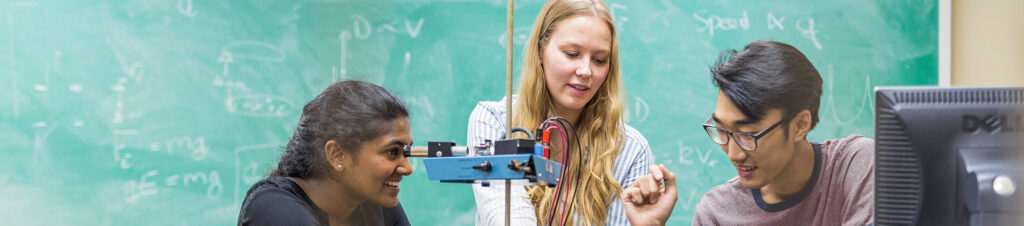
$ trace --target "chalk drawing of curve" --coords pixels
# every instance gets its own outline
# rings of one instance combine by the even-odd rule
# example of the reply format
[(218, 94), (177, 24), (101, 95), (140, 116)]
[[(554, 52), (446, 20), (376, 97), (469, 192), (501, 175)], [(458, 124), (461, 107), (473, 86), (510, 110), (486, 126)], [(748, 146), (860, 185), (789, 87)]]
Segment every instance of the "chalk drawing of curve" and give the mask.
[[(254, 117), (279, 117), (287, 115), (296, 109), (294, 102), (283, 97), (266, 94), (249, 94), (237, 96), (232, 95), (229, 89), (228, 97), (224, 102), (229, 113)], [(286, 58), (284, 51), (280, 48), (270, 43), (250, 40), (232, 41), (223, 47), (221, 52), (231, 57), (230, 61), (225, 62), (225, 71), (226, 73), (228, 63), (238, 62), (238, 60), (250, 60), (262, 62), (283, 62)]]
[(242, 40), (240, 41), (233, 41), (222, 47), (222, 52), (230, 53), (234, 59), (247, 59), (265, 62), (283, 62), (286, 58), (284, 51), (280, 48), (272, 44), (264, 42), (249, 40)]
[(229, 96), (226, 101), (226, 106), (229, 113), (246, 116), (255, 117), (278, 117), (287, 116), (296, 109), (295, 104), (293, 101), (283, 97), (266, 94), (246, 94), (235, 97), (236, 96)]

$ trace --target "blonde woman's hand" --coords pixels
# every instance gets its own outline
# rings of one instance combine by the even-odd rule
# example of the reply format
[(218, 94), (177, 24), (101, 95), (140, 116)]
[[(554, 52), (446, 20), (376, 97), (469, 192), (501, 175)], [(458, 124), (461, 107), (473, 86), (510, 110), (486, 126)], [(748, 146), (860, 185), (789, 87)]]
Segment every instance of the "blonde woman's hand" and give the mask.
[[(650, 174), (644, 175), (640, 177), (628, 188), (624, 190), (623, 200), (626, 214), (631, 224), (637, 226), (664, 225), (670, 216), (678, 197), (674, 174), (666, 169), (663, 164), (655, 167), (650, 167)], [(659, 182), (664, 181), (664, 184)]]

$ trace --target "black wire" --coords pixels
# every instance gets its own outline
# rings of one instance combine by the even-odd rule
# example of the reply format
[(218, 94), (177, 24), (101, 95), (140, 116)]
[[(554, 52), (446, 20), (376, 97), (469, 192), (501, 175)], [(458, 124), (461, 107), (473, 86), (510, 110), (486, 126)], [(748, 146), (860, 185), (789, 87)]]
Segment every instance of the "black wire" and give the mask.
[[(553, 121), (559, 124), (560, 129), (564, 130), (569, 127), (569, 129), (566, 135), (571, 133), (577, 144), (577, 154), (581, 159), (581, 160), (577, 167), (576, 174), (577, 172), (576, 182), (572, 182), (573, 184), (572, 196), (569, 200), (568, 206), (566, 210), (567, 214), (562, 216), (563, 225), (567, 222), (568, 216), (572, 215), (573, 203), (575, 203), (577, 192), (578, 194), (579, 181), (581, 176), (582, 168), (586, 159), (588, 159), (583, 155), (582, 146), (578, 134), (572, 124), (566, 119), (562, 117), (553, 117), (542, 122), (541, 127)], [(553, 213), (557, 211), (557, 202), (559, 199), (559, 193), (561, 186), (556, 186), (555, 197), (553, 201), (555, 208), (550, 209)], [(550, 214), (547, 225), (551, 225), (555, 214)], [(568, 163), (568, 160), (571, 156), (571, 154), (567, 154), (567, 158), (562, 161)], [(563, 172), (564, 173), (559, 177), (564, 179), (567, 174)], [(562, 184), (568, 182), (567, 180), (562, 180)], [(564, 151), (570, 151), (569, 149)], [(570, 170), (567, 167), (566, 170)]]
[[(554, 194), (555, 196), (552, 201), (548, 220), (546, 225), (552, 225), (554, 217), (557, 212), (557, 203), (560, 198), (559, 194), (566, 181), (567, 183), (567, 174), (563, 173), (560, 173), (560, 184), (556, 185), (556, 189)], [(542, 129), (546, 125), (550, 123), (554, 123), (564, 132), (568, 133), (566, 126), (556, 119), (559, 117), (551, 118), (544, 121), (541, 125)], [(568, 169), (564, 163), (559, 171), (564, 172)], [(563, 158), (563, 163), (566, 162)]]
[(579, 138), (577, 135), (576, 129), (574, 127), (568, 120), (562, 117), (554, 117), (553, 119), (560, 121), (564, 124), (568, 125), (572, 134), (576, 141), (577, 145), (577, 149), (582, 155), (582, 147), (580, 144)]
[(573, 194), (570, 200), (568, 209), (566, 214), (563, 218), (563, 222), (567, 222), (568, 216), (572, 214), (573, 205), (576, 199), (576, 195), (578, 192), (578, 188), (581, 178), (581, 172), (583, 167), (584, 161), (582, 161), (585, 157), (583, 155), (582, 151), (582, 147), (580, 144), (578, 135), (574, 127), (566, 119), (559, 117), (562, 121), (568, 124), (577, 143), (577, 152), (578, 158), (579, 156), (581, 160), (580, 162), (577, 167), (577, 175), (576, 180), (574, 183), (574, 187), (572, 191)]
[[(563, 186), (561, 182), (556, 187), (554, 200), (552, 200), (552, 206), (550, 210), (549, 217), (546, 225), (551, 225), (554, 217), (557, 212), (557, 203), (559, 199), (559, 192)], [(544, 121), (541, 125), (542, 128), (549, 123), (552, 122), (552, 118)], [(562, 173), (560, 177), (559, 181), (562, 182), (566, 181), (566, 174)], [(560, 129), (564, 131), (566, 127), (559, 125)], [(562, 171), (566, 170), (565, 164), (563, 164)]]
[[(583, 159), (587, 159), (583, 155), (582, 151), (582, 147), (580, 143), (578, 134), (572, 124), (566, 119), (562, 117), (554, 117), (545, 121), (546, 122), (552, 120), (557, 121), (563, 129), (567, 126), (572, 135), (576, 141), (577, 145), (577, 153), (581, 160), (577, 167), (577, 174), (576, 181), (572, 183), (574, 184), (572, 192), (573, 193), (568, 205), (566, 212), (562, 219), (563, 225), (567, 222), (568, 216), (572, 214), (573, 203), (575, 202), (578, 191), (578, 187), (582, 169), (584, 163)], [(558, 193), (556, 189), (556, 198), (558, 197)], [(550, 219), (548, 224), (550, 225)]]
[[(567, 136), (571, 133), (577, 140), (579, 136), (575, 136), (575, 130), (571, 128), (572, 124), (566, 125), (567, 120), (563, 118), (559, 117), (555, 117), (551, 119), (557, 124), (565, 131)], [(560, 183), (561, 187), (567, 187), (564, 183), (573, 183), (567, 180), (569, 173), (565, 171), (571, 170), (571, 168), (565, 167), (569, 161), (571, 157), (571, 153), (566, 153), (566, 157), (563, 161), (563, 170), (561, 175), (567, 179), (565, 180), (561, 180), (562, 183)], [(564, 226), (566, 222), (566, 217), (568, 214), (562, 216), (561, 220), (563, 226)], [(552, 212), (558, 213), (557, 208), (553, 208)], [(555, 195), (555, 196), (560, 197), (557, 189)], [(566, 208), (571, 208), (571, 202), (568, 206), (570, 206)], [(552, 203), (557, 207), (557, 203)], [(555, 214), (552, 214), (551, 217), (553, 218)], [(567, 213), (572, 213), (567, 210), (566, 210)], [(566, 138), (567, 142), (570, 138)], [(566, 147), (570, 146), (567, 143)], [(562, 201), (569, 201), (567, 196), (567, 200)], [(571, 151), (569, 150), (562, 150), (565, 151)], [(568, 193), (568, 190), (565, 191)], [(568, 196), (568, 194), (565, 195)]]
[(512, 133), (517, 132), (522, 132), (526, 134), (530, 140), (534, 140), (534, 135), (528, 130), (522, 127), (515, 127), (511, 129), (511, 131)]

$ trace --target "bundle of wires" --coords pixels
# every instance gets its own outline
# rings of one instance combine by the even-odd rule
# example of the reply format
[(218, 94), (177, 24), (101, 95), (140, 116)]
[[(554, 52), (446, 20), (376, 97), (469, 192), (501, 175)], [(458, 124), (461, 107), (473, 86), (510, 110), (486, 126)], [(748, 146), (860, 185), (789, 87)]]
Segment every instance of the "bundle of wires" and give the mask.
[[(555, 191), (555, 196), (551, 203), (551, 207), (549, 208), (552, 212), (549, 216), (546, 225), (552, 225), (558, 203), (561, 199), (562, 205), (559, 224), (564, 226), (567, 221), (568, 216), (572, 214), (572, 206), (576, 199), (576, 195), (579, 184), (579, 180), (583, 165), (582, 160), (575, 170), (575, 179), (568, 170), (572, 169), (572, 156), (570, 153), (568, 140), (570, 137), (576, 140), (576, 156), (579, 157), (583, 156), (581, 145), (575, 129), (567, 119), (560, 117), (554, 117), (548, 119), (541, 123), (538, 129), (542, 129), (546, 131), (557, 129), (561, 137), (562, 149), (562, 156), (561, 160), (562, 164), (559, 182), (556, 186)], [(573, 185), (571, 198), (569, 195), (568, 183)], [(566, 136), (570, 134), (571, 132), (572, 136)]]

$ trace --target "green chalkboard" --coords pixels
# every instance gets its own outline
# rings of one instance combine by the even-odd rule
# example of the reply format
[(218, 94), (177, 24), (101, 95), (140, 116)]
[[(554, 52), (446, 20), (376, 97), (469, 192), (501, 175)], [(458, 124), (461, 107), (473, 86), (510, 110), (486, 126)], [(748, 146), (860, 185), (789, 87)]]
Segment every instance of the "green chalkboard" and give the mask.
[[(468, 115), (478, 100), (499, 100), (505, 93), (505, 1), (345, 1), (341, 0), (249, 1), (38, 0), (0, 2), (0, 170), (0, 219), (11, 225), (233, 225), (245, 191), (272, 168), (295, 127), (302, 106), (334, 80), (359, 79), (384, 85), (405, 100), (411, 109), (414, 142), (453, 141), (464, 145)], [(784, 41), (802, 50), (820, 71), (825, 81), (820, 124), (809, 136), (815, 141), (855, 133), (872, 136), (872, 87), (879, 85), (935, 85), (938, 81), (938, 21), (936, 0), (892, 1), (636, 1), (609, 0), (618, 27), (629, 110), (626, 121), (646, 135), (657, 159), (679, 175), (679, 201), (669, 224), (688, 225), (702, 193), (736, 175), (724, 154), (701, 133), (700, 125), (714, 109), (716, 90), (711, 84), (708, 69), (721, 51), (761, 39)], [(418, 225), (472, 225), (476, 211), (470, 186), (462, 184), (444, 184), (428, 181), (421, 160), (412, 160), (416, 172), (405, 180), (400, 197), (411, 220)], [(543, 1), (516, 1), (514, 44), (517, 65), (522, 61), (521, 48)]]

